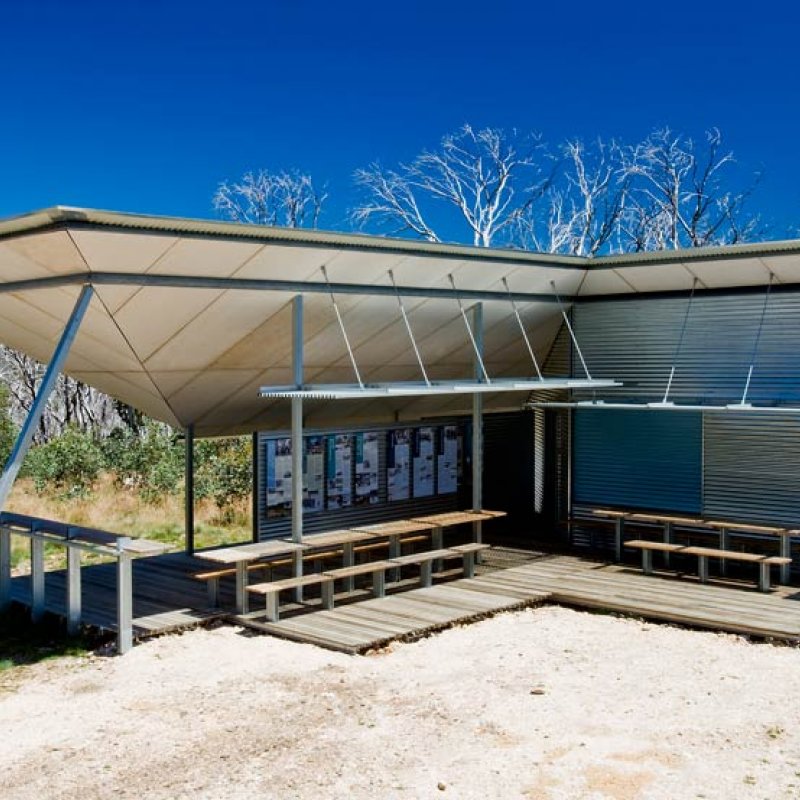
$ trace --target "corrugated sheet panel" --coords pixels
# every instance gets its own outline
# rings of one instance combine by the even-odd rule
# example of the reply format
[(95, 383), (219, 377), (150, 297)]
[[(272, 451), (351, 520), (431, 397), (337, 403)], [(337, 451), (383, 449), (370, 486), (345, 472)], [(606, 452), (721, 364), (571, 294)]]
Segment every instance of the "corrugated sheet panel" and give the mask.
[(699, 514), (701, 509), (702, 481), (702, 419), (700, 413), (660, 413), (608, 410), (577, 410), (574, 415), (573, 454), (573, 505), (612, 506)]
[[(603, 396), (608, 399), (658, 400), (662, 398), (676, 350), (688, 303), (687, 298), (637, 298), (581, 303), (573, 306), (574, 329), (593, 377), (618, 379), (624, 382), (624, 389), (607, 390)], [(735, 402), (741, 398), (764, 304), (764, 291), (754, 293), (721, 295), (696, 295), (692, 304), (685, 335), (677, 360), (670, 399), (686, 402)], [(769, 299), (763, 330), (758, 347), (749, 398), (753, 403), (800, 402), (800, 292), (773, 292)], [(579, 374), (580, 366), (573, 355), (573, 374)]]
[(800, 526), (800, 420), (796, 417), (762, 416), (750, 414), (707, 414), (705, 422), (704, 514), (721, 518), (794, 527)]

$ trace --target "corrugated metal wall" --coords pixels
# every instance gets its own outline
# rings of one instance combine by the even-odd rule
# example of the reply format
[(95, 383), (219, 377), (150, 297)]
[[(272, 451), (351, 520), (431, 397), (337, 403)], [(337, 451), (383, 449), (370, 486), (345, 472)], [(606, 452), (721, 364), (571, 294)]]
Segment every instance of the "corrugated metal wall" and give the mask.
[[(716, 413), (696, 414), (689, 412), (582, 410), (574, 414), (573, 473), (573, 505), (614, 505), (698, 513), (722, 518), (800, 526), (800, 419), (792, 416)], [(688, 297), (618, 299), (581, 304), (572, 309), (575, 329), (592, 375), (623, 380), (625, 388), (598, 394), (608, 400), (643, 402), (662, 399), (688, 302)], [(693, 303), (670, 397), (677, 402), (726, 403), (740, 400), (764, 303), (763, 291), (745, 294), (696, 295)], [(800, 291), (775, 292), (770, 296), (748, 399), (755, 403), (800, 403)], [(581, 369), (573, 356), (573, 375)], [(676, 468), (664, 467), (671, 460)]]
[(702, 419), (699, 413), (661, 413), (611, 410), (577, 410), (574, 416), (574, 437), (573, 498), (575, 504), (612, 506), (692, 513), (701, 512), (702, 460)]
[[(658, 400), (663, 396), (687, 307), (688, 295), (684, 297), (633, 298), (583, 303), (573, 307), (574, 329), (593, 377), (618, 379), (625, 383), (624, 389), (606, 391), (603, 396), (609, 399)], [(738, 401), (741, 397), (764, 303), (764, 292), (750, 294), (696, 295), (693, 302), (671, 392), (671, 399), (686, 402), (711, 401), (715, 403)], [(800, 292), (773, 292), (770, 297), (759, 347), (749, 397), (753, 403), (800, 402)], [(573, 357), (573, 374), (580, 375), (580, 365)]]
[(711, 516), (795, 527), (800, 525), (800, 418), (787, 416), (761, 416), (738, 414), (707, 414), (705, 421), (704, 494), (704, 513)]

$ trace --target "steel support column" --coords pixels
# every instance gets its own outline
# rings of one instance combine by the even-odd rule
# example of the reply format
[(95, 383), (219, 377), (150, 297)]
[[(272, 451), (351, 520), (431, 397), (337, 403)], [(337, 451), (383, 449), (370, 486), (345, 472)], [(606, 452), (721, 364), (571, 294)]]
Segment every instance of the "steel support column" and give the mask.
[(131, 649), (133, 642), (132, 630), (133, 626), (133, 598), (132, 575), (132, 559), (130, 555), (124, 548), (129, 539), (125, 537), (120, 537), (117, 544), (117, 654), (124, 654)]
[[(482, 485), (483, 475), (483, 395), (479, 393), (474, 393), (472, 407), (472, 501), (473, 511), (481, 511), (483, 503)], [(480, 302), (471, 307), (472, 329), (475, 342), (474, 370), (475, 380), (483, 380), (483, 366), (481, 362), (483, 355), (483, 307)], [(482, 522), (474, 522), (473, 527), (473, 540), (478, 543), (482, 542)]]
[(48, 400), (66, 360), (80, 325), (93, 295), (93, 287), (87, 284), (82, 287), (81, 291), (54, 352), (32, 405), (24, 422), (0, 477), (0, 510), (5, 507), (6, 501), (13, 485), (40, 421)]
[(0, 528), (0, 613), (6, 611), (10, 605), (11, 601), (11, 530), (4, 526)]
[[(303, 538), (303, 403), (301, 398), (291, 398), (292, 494), (292, 514), (291, 519), (292, 541), (299, 544)], [(303, 299), (301, 294), (293, 298), (292, 315), (292, 352), (293, 382), (299, 388), (303, 386), (304, 377), (303, 362)], [(295, 558), (293, 561), (295, 577), (301, 577), (303, 563), (302, 558)], [(302, 587), (297, 587), (294, 593), (296, 602), (302, 602), (303, 594)]]
[(189, 424), (185, 431), (185, 483), (184, 492), (185, 514), (185, 532), (186, 552), (193, 555), (195, 548), (195, 506), (194, 483), (194, 424)]
[(77, 634), (80, 626), (82, 607), (82, 601), (80, 551), (77, 547), (67, 545), (67, 632), (71, 635)]

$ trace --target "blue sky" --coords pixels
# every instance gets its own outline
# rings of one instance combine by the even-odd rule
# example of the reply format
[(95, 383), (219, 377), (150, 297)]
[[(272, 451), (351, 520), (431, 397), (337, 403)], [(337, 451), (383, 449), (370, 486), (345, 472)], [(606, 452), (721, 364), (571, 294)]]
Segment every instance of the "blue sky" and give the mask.
[(746, 14), (727, 2), (596, 2), (546, 3), (500, 0), (448, 2), (312, 2), (308, 0), (128, 2), (2, 0), (0, 66), (5, 83), (0, 115), (0, 217), (59, 203), (139, 212), (212, 217), (211, 197), (217, 183), (250, 169), (298, 167), (328, 185), (332, 200), (323, 221), (324, 228), (344, 228), (353, 195), (352, 172), (377, 158), (386, 164), (409, 158), (463, 123), (540, 130), (550, 142), (573, 136), (637, 138), (663, 124), (696, 136), (709, 126), (719, 126), (744, 169), (765, 171), (757, 199), (777, 239), (800, 229), (800, 164), (796, 144), (800, 127), (800, 60), (795, 38), (800, 15), (790, 3), (760, 3)]

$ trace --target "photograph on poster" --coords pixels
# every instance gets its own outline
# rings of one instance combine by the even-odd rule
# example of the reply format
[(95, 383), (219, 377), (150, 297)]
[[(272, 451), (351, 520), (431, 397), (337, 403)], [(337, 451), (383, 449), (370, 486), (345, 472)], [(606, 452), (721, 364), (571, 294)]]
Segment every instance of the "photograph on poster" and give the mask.
[(267, 517), (280, 517), (288, 515), (291, 509), (291, 440), (287, 438), (266, 440), (266, 449)]
[(326, 436), (327, 510), (349, 507), (352, 503), (352, 446), (353, 436), (349, 434), (339, 434)]
[(304, 439), (304, 482), (303, 503), (304, 513), (315, 513), (321, 511), (324, 506), (324, 436), (311, 436)]
[(379, 435), (376, 431), (357, 433), (355, 439), (356, 452), (355, 469), (355, 505), (361, 505), (380, 503), (378, 466), (379, 456)]
[(458, 480), (459, 446), (459, 436), (458, 427), (454, 425), (448, 425), (441, 428), (439, 443), (437, 464), (438, 494), (445, 494), (457, 492)]
[(410, 498), (410, 457), (412, 429), (408, 428), (389, 430), (387, 438), (387, 498), (390, 502)]
[(413, 430), (413, 494), (415, 498), (431, 496), (434, 494), (434, 429), (430, 427), (422, 427)]

